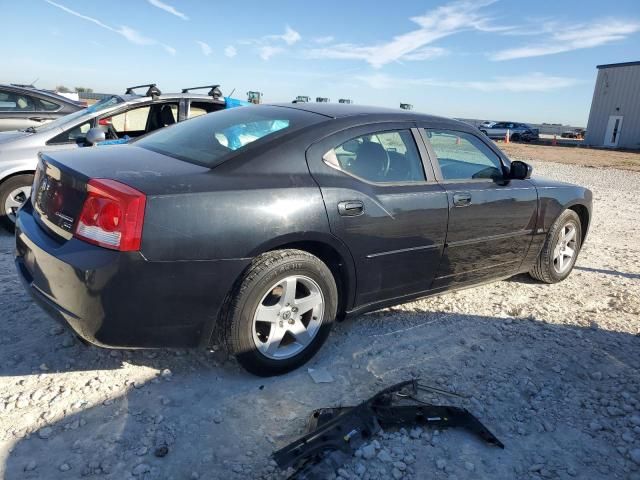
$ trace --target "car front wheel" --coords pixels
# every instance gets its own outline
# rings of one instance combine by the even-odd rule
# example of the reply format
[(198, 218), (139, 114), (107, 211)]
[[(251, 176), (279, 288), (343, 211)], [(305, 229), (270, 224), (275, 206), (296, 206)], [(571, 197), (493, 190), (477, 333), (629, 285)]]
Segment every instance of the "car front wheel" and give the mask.
[(336, 315), (338, 294), (334, 278), (328, 267), (318, 258), (304, 251), (289, 249), (268, 252), (256, 258), (240, 280), (225, 307), (222, 335), (227, 348), (249, 372), (263, 377), (285, 373), (299, 367), (310, 359), (326, 340)]
[(8, 231), (13, 232), (15, 226), (17, 211), (29, 197), (31, 193), (31, 189), (34, 178), (32, 174), (21, 174), (9, 178), (0, 185), (0, 221)]
[(534, 267), (530, 272), (531, 277), (546, 283), (556, 283), (565, 279), (570, 273), (574, 266), (581, 247), (582, 232), (580, 219), (574, 210), (565, 210), (558, 218), (549, 231), (541, 252)]

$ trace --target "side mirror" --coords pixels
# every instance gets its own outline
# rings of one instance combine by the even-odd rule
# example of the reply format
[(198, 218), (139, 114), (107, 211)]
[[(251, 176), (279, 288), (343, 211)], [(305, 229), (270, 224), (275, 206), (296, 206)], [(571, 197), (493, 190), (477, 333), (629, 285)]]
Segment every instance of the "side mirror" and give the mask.
[(85, 139), (86, 143), (90, 145), (96, 145), (97, 143), (105, 141), (106, 137), (105, 131), (99, 127), (91, 127), (87, 133)]
[(511, 162), (510, 178), (515, 179), (527, 179), (531, 177), (532, 171), (532, 166), (525, 162), (516, 160)]

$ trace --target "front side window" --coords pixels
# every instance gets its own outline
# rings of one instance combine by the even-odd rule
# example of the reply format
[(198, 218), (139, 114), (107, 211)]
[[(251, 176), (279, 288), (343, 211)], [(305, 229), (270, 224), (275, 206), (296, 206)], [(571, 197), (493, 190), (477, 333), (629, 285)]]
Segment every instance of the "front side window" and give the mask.
[(53, 138), (47, 142), (48, 145), (63, 144), (80, 143), (84, 143), (87, 133), (91, 127), (91, 122), (86, 122), (68, 129)]
[(425, 181), (424, 169), (411, 130), (401, 130), (368, 134), (347, 141), (326, 153), (323, 157), (325, 162), (330, 166), (370, 182), (377, 183), (395, 183)]
[(152, 133), (136, 141), (134, 145), (189, 162), (208, 167), (214, 167), (236, 153), (245, 149), (252, 144), (264, 144), (287, 133), (300, 129), (323, 120), (327, 118), (317, 114), (280, 107), (249, 106), (219, 111), (214, 115), (204, 115)]
[(499, 179), (503, 177), (501, 161), (493, 151), (477, 137), (469, 133), (444, 130), (436, 130), (428, 129), (426, 134), (437, 157), (443, 179), (448, 180)]

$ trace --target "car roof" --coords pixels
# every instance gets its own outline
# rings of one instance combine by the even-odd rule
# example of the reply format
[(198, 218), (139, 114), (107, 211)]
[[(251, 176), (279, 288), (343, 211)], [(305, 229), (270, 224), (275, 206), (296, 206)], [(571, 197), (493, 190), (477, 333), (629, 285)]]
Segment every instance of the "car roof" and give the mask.
[(416, 121), (423, 121), (435, 123), (449, 123), (457, 125), (465, 123), (450, 118), (431, 115), (408, 110), (381, 107), (375, 106), (348, 104), (326, 103), (312, 103), (282, 103), (272, 104), (273, 106), (290, 108), (314, 113), (334, 119), (366, 115), (369, 116), (376, 116), (381, 120)]
[(63, 102), (72, 105), (77, 106), (81, 104), (81, 102), (63, 96), (51, 91), (39, 89), (37, 87), (27, 86), (23, 86), (11, 84), (0, 84), (1, 89), (13, 91), (17, 93), (22, 93), (30, 95), (35, 95), (43, 97), (48, 98), (54, 99), (59, 102)]

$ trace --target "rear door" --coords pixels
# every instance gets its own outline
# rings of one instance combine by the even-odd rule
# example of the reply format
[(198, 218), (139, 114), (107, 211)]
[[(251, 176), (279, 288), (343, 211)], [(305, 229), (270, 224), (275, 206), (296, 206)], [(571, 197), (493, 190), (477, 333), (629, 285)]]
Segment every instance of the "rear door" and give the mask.
[(8, 89), (0, 89), (0, 131), (6, 131), (22, 129), (30, 127), (36, 127), (47, 121), (52, 120), (49, 114), (37, 111), (34, 97)]
[(533, 184), (527, 180), (505, 179), (502, 161), (498, 153), (475, 134), (455, 130), (426, 128), (422, 131), (439, 181), (446, 190), (450, 208), (448, 229), (444, 251), (432, 288), (445, 288), (507, 276), (516, 273), (529, 248), (536, 224), (537, 212), (537, 191)]
[(307, 149), (307, 159), (311, 172), (321, 189), (332, 232), (348, 246), (354, 258), (357, 272), (356, 306), (428, 290), (440, 258), (446, 233), (448, 210), (446, 191), (436, 183), (432, 168), (426, 160), (427, 154), (418, 132), (410, 123), (389, 123), (351, 128), (329, 136)]

